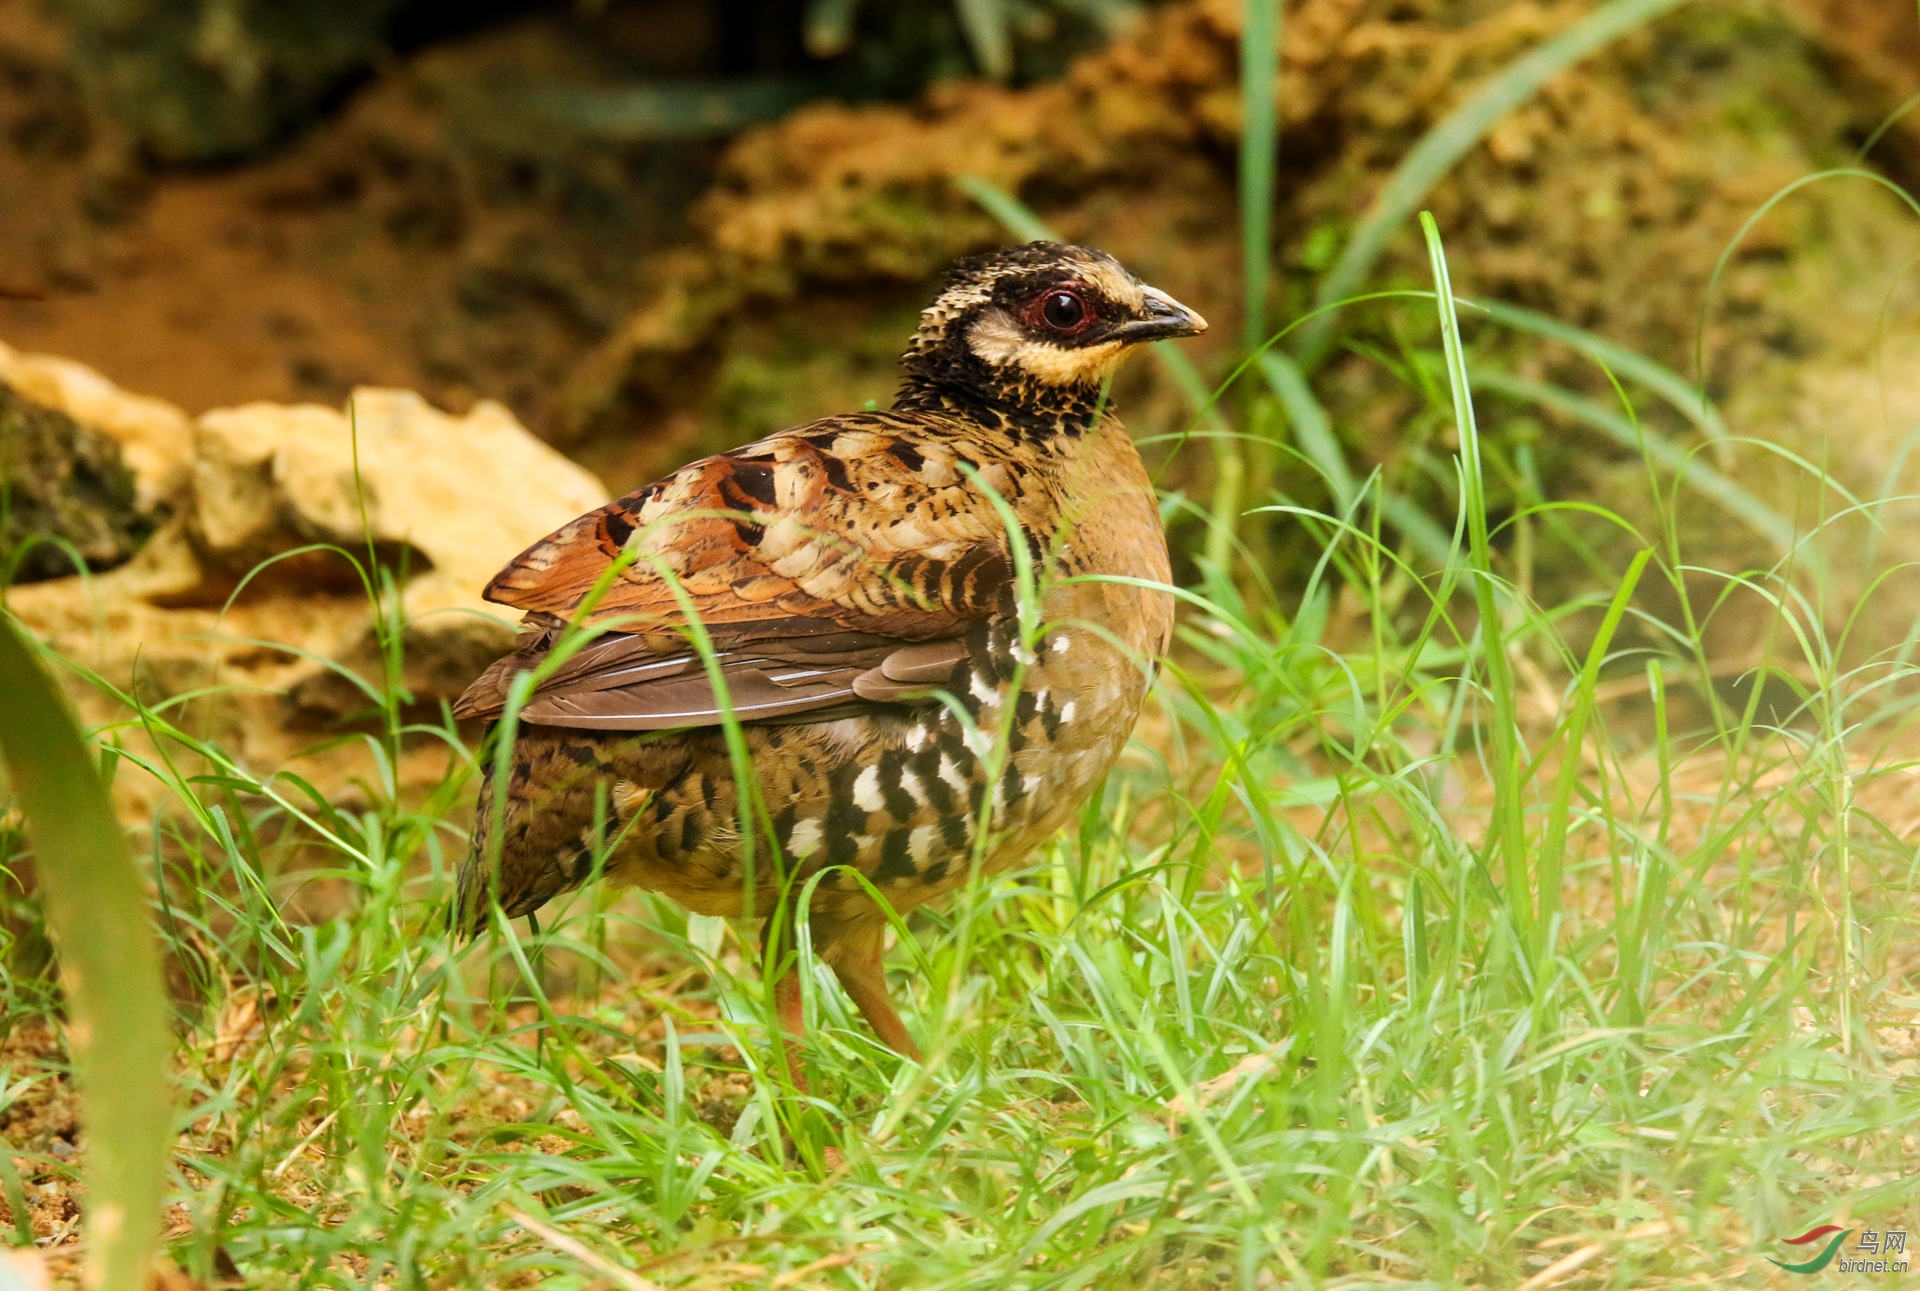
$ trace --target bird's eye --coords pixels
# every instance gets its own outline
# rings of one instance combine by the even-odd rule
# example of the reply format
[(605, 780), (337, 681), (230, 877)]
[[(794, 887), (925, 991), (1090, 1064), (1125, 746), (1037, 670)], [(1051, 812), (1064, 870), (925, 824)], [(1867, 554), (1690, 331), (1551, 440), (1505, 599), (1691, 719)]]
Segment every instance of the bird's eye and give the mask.
[(1087, 320), (1087, 309), (1082, 300), (1071, 292), (1059, 291), (1048, 295), (1044, 301), (1040, 311), (1042, 319), (1050, 328), (1062, 332), (1073, 332), (1079, 330)]

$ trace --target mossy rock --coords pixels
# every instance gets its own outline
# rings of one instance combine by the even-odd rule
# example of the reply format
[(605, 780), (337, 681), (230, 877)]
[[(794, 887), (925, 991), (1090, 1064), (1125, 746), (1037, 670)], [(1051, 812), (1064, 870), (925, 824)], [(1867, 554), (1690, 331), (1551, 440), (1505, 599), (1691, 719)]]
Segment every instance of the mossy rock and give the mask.
[(96, 100), (105, 105), (149, 152), (166, 161), (203, 161), (244, 156), (258, 151), (310, 118), (319, 100), (374, 59), (403, 0), (66, 0), (59, 6), (71, 21), (78, 70)]
[(11, 566), (13, 582), (37, 581), (72, 574), (75, 552), (90, 571), (108, 568), (130, 559), (154, 529), (154, 518), (138, 508), (135, 478), (114, 439), (20, 395), (9, 386), (0, 383), (0, 573)]

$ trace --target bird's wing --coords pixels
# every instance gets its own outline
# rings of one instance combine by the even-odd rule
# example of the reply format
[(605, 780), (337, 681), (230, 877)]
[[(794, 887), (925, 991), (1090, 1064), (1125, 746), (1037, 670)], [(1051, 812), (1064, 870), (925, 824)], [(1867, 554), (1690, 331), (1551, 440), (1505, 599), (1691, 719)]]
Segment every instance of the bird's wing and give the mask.
[[(487, 598), (528, 612), (543, 635), (483, 673), (455, 707), (460, 716), (497, 715), (515, 674), (539, 665), (563, 620), (610, 629), (542, 680), (522, 717), (539, 724), (639, 730), (712, 724), (723, 709), (707, 665), (691, 650), (685, 630), (695, 615), (710, 638), (731, 708), (742, 719), (765, 720), (857, 702), (900, 702), (942, 684), (964, 656), (966, 627), (1009, 606), (1013, 580), (1005, 526), (985, 489), (968, 476), (950, 445), (902, 437), (898, 423), (884, 418), (842, 418), (812, 425), (700, 462), (570, 523), (518, 556), (487, 586)], [(1009, 483), (1001, 467), (987, 464), (976, 475), (1002, 494)], [(624, 548), (632, 548), (633, 562), (612, 573)]]
[[(848, 416), (811, 424), (727, 454), (710, 457), (578, 519), (524, 551), (488, 584), (486, 598), (518, 609), (641, 632), (685, 626), (684, 600), (707, 626), (790, 619), (824, 620), (844, 628), (919, 640), (939, 635), (994, 611), (1011, 592), (1005, 525), (986, 494), (961, 468), (965, 459), (945, 445), (900, 436), (898, 419)], [(637, 556), (588, 607), (592, 593), (629, 542)], [(1005, 495), (1010, 482), (1002, 465), (977, 467), (980, 480)]]
[[(819, 717), (828, 709), (852, 705), (923, 703), (949, 681), (968, 649), (959, 636), (914, 642), (817, 623), (814, 634), (792, 631), (756, 640), (732, 633), (707, 659), (690, 650), (665, 648), (657, 637), (611, 632), (591, 639), (540, 678), (521, 711), (521, 720), (530, 724), (604, 730), (662, 730), (719, 724), (727, 710), (744, 722)], [(540, 670), (565, 624), (546, 619), (543, 632), (519, 650), (495, 662), (462, 696), (455, 710), (458, 717), (499, 717), (516, 674)]]

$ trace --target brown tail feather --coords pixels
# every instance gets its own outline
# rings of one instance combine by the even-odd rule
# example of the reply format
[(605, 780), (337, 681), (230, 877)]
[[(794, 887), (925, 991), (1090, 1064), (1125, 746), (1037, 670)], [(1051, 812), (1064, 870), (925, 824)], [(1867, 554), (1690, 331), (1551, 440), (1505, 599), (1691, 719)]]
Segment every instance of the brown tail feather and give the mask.
[(509, 769), (510, 789), (505, 793), (503, 829), (497, 845), (494, 838), (497, 786), (490, 759), (482, 778), (470, 851), (458, 870), (449, 923), (457, 936), (474, 936), (484, 929), (495, 901), (509, 919), (530, 915), (555, 897), (580, 886), (591, 875), (595, 849), (586, 835), (554, 846), (556, 840), (531, 838), (538, 816), (553, 804), (528, 794), (524, 763), (516, 760)]

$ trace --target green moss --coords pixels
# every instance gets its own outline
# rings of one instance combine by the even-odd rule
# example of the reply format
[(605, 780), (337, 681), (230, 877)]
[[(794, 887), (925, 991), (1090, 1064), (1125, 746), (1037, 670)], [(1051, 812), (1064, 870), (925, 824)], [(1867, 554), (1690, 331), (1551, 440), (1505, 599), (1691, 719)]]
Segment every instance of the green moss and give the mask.
[[(702, 410), (703, 448), (714, 450), (825, 415), (862, 408), (871, 400), (888, 406), (899, 378), (898, 357), (918, 320), (917, 307), (895, 301), (876, 306), (871, 295), (859, 299), (827, 297), (770, 318), (736, 323), (718, 373)], [(834, 337), (834, 344), (822, 345), (822, 337)]]
[(73, 573), (75, 552), (90, 570), (109, 567), (129, 559), (153, 530), (153, 518), (137, 509), (135, 481), (115, 441), (55, 410), (36, 404), (0, 383), (0, 573), (12, 567), (12, 581), (34, 581)]

